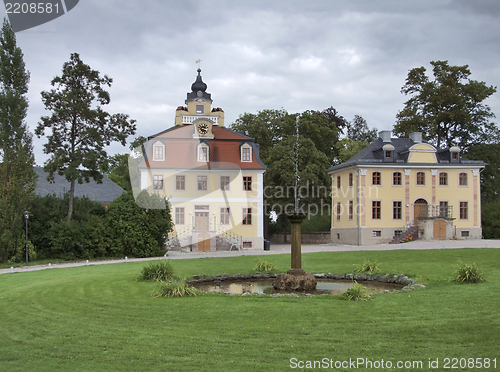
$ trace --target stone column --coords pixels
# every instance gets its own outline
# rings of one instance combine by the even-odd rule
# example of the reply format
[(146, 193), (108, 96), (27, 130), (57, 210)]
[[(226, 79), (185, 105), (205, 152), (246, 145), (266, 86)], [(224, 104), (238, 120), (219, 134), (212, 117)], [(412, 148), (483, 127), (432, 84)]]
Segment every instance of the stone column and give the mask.
[(301, 225), (302, 221), (306, 218), (306, 214), (296, 212), (291, 215), (286, 215), (291, 224), (291, 240), (292, 238), (291, 247), (291, 268), (288, 272), (288, 274), (295, 275), (304, 275), (305, 273), (301, 267)]

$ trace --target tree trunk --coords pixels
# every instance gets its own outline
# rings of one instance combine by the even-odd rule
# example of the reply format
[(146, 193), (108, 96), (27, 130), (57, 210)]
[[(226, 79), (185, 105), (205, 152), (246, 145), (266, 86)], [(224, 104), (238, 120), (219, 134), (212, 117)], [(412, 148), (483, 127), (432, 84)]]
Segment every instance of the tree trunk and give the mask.
[(67, 221), (70, 221), (72, 216), (73, 210), (73, 205), (75, 186), (75, 181), (74, 179), (71, 181), (71, 185), (69, 195), (69, 203), (67, 217)]

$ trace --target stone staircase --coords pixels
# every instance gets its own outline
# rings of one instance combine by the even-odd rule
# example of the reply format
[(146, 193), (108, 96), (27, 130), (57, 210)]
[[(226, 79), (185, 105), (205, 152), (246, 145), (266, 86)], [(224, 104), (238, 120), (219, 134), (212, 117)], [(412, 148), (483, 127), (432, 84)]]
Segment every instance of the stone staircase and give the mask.
[[(206, 232), (211, 233), (211, 238), (215, 237), (216, 249), (218, 251), (242, 250), (242, 237), (235, 234), (230, 231), (222, 229), (221, 227), (215, 226), (211, 226), (210, 230)], [(194, 243), (192, 242), (193, 236), (193, 229), (192, 225), (187, 225), (173, 230), (167, 241), (167, 250), (180, 251), (184, 248), (190, 249), (190, 246)]]
[(415, 241), (418, 237), (418, 225), (415, 225), (413, 220), (407, 223), (403, 229), (400, 234), (395, 234), (393, 238), (389, 243), (390, 244), (397, 244), (401, 243), (405, 241), (411, 237), (413, 241), (414, 239)]

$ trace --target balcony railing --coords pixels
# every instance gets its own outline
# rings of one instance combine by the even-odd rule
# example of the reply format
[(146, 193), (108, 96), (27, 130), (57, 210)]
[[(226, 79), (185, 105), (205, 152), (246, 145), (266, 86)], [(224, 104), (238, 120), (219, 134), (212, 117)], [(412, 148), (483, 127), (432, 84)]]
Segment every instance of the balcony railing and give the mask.
[(191, 115), (182, 115), (182, 124), (192, 124), (194, 120), (199, 119), (206, 119), (210, 120), (216, 125), (218, 125), (218, 116), (213, 116), (195, 115), (197, 116)]
[(435, 218), (439, 217), (448, 218), (452, 218), (453, 214), (453, 206), (427, 205), (419, 205), (419, 208), (417, 210), (417, 216), (421, 218)]

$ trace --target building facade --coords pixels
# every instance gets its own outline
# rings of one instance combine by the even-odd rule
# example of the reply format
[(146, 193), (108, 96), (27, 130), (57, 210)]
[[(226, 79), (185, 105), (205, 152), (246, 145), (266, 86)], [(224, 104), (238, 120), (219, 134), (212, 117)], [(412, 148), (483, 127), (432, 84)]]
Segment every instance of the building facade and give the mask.
[(331, 239), (333, 243), (341, 244), (364, 245), (387, 243), (397, 243), (410, 239), (450, 239), (481, 238), (480, 171), (487, 165), (481, 161), (473, 161), (462, 158), (459, 148), (437, 149), (431, 145), (422, 141), (422, 133), (412, 133), (409, 138), (391, 138), (391, 131), (381, 131), (377, 139), (345, 163), (331, 168), (329, 172), (332, 178), (332, 214)]
[(149, 137), (143, 149), (144, 158), (139, 167), (141, 188), (168, 198), (175, 229), (173, 236), (169, 241), (172, 249), (185, 249), (193, 251), (210, 251), (249, 248), (263, 249), (264, 226), (263, 207), (263, 175), (266, 169), (259, 157), (259, 147), (252, 138), (224, 127), (224, 111), (220, 108), (212, 108), (211, 94), (207, 92), (207, 85), (202, 81), (201, 70), (198, 68), (198, 75), (185, 102), (186, 106), (179, 106), (176, 111), (175, 126)]

